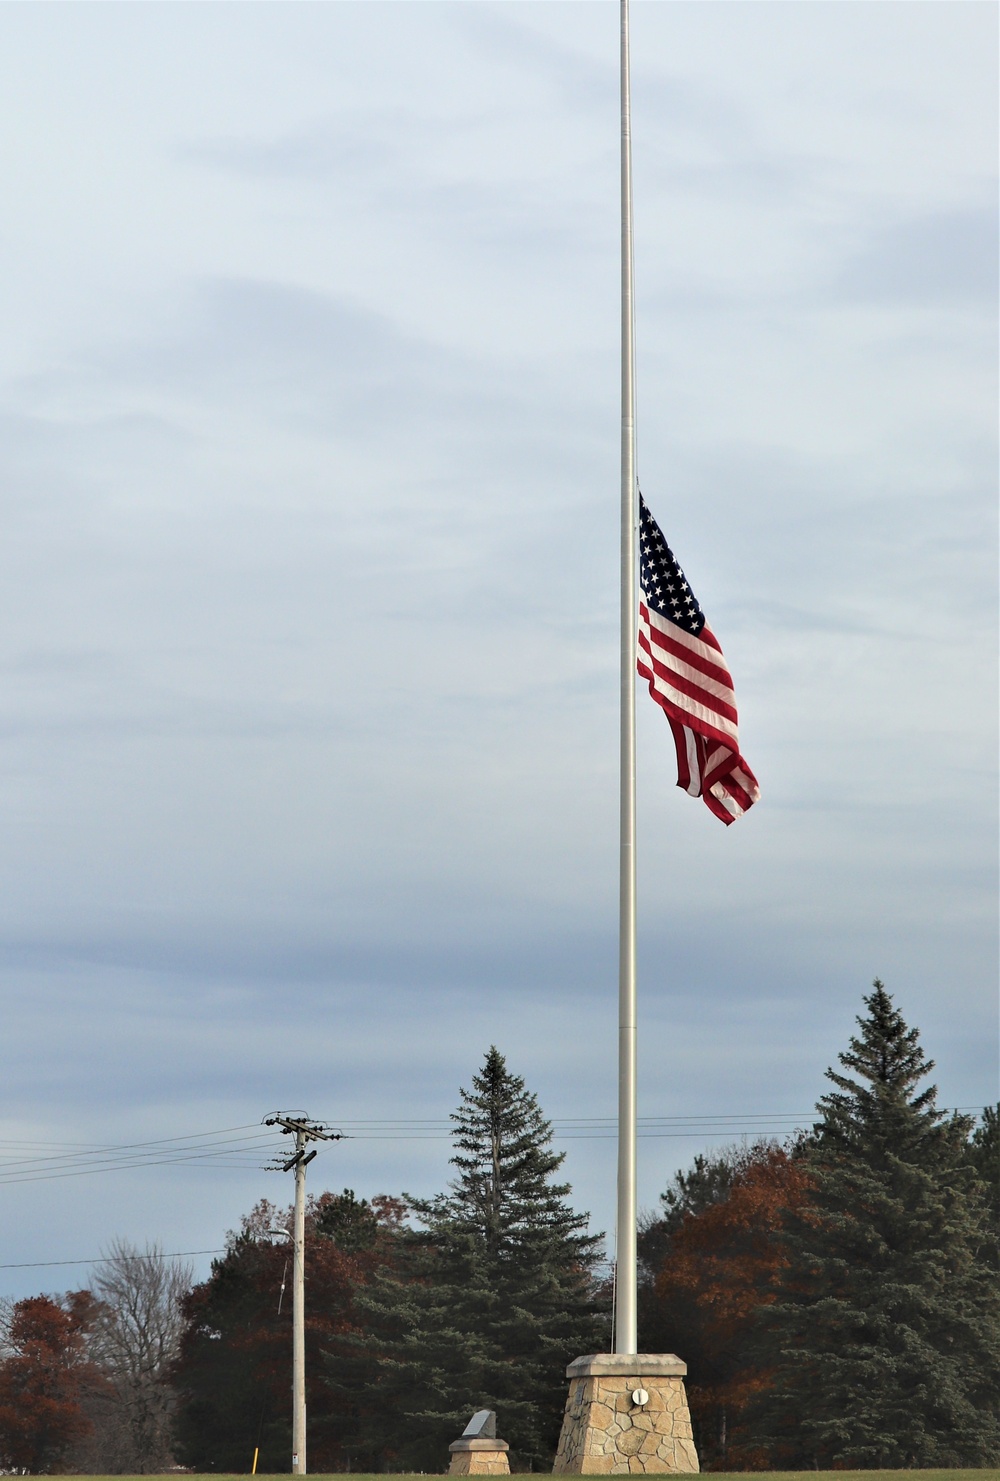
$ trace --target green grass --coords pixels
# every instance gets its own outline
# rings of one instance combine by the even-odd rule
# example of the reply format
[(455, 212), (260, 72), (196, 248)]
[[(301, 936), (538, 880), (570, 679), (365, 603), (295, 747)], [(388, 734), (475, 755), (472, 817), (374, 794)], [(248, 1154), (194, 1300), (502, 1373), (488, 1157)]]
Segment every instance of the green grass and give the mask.
[[(923, 1481), (1000, 1481), (1000, 1468), (987, 1467), (976, 1469), (872, 1470), (847, 1470), (823, 1473), (835, 1477), (837, 1481), (897, 1481), (904, 1477), (913, 1477)], [(810, 1470), (789, 1472), (722, 1473), (716, 1472), (704, 1473), (716, 1481), (746, 1481), (747, 1474), (752, 1474), (764, 1481), (815, 1481), (817, 1472)], [(84, 1481), (178, 1481), (178, 1476), (190, 1474), (190, 1481), (244, 1481), (248, 1473), (211, 1473), (202, 1475), (175, 1472), (166, 1477), (88, 1477)], [(352, 1474), (352, 1481), (384, 1481), (384, 1475)], [(343, 1472), (333, 1476), (316, 1473), (312, 1481), (343, 1481)]]
[[(936, 1468), (920, 1470), (846, 1470), (824, 1473), (836, 1477), (836, 1481), (884, 1481), (896, 1481), (903, 1477), (919, 1477), (921, 1481), (1000, 1481), (1000, 1470), (994, 1467), (973, 1469), (948, 1469)], [(812, 1470), (789, 1472), (753, 1472), (764, 1481), (814, 1481), (818, 1472)], [(747, 1473), (730, 1473), (708, 1472), (714, 1481), (746, 1481)]]

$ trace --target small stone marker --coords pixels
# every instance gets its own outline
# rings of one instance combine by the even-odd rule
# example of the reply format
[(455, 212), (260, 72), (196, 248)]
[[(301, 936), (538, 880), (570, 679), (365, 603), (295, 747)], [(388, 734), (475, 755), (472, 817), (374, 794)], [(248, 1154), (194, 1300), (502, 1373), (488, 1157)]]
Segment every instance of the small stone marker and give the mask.
[(451, 1457), (448, 1475), (509, 1475), (508, 1446), (506, 1442), (496, 1438), (496, 1416), (493, 1410), (481, 1410), (473, 1414), (461, 1437), (448, 1446)]
[(463, 1438), (496, 1438), (496, 1416), (494, 1411), (486, 1410), (481, 1410), (474, 1413), (463, 1433)]

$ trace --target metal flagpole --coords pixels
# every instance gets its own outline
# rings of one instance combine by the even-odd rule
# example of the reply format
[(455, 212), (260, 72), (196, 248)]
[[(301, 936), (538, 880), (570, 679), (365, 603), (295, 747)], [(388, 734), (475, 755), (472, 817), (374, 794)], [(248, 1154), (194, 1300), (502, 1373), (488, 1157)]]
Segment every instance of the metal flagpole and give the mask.
[(621, 475), (621, 575), (620, 814), (619, 1019), (619, 1074), (615, 1353), (637, 1352), (636, 1149), (636, 866), (635, 737), (636, 611), (635, 551), (636, 500), (632, 187), (629, 56), (629, 0), (621, 0), (621, 374), (622, 402)]

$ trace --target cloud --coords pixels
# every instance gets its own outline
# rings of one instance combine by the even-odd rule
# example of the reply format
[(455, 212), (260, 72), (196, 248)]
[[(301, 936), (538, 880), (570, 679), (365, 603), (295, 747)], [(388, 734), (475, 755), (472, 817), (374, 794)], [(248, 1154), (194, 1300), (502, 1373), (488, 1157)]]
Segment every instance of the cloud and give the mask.
[(868, 242), (843, 265), (834, 286), (843, 301), (936, 307), (944, 304), (981, 303), (985, 308), (996, 302), (1000, 264), (1000, 242), (996, 201), (985, 206), (938, 212), (886, 225), (873, 232)]
[[(60, 125), (31, 127), (33, 194), (8, 179), (18, 279), (0, 384), (0, 950), (17, 1114), (51, 1140), (168, 1134), (251, 1121), (284, 1100), (325, 1116), (445, 1116), (491, 1040), (559, 1117), (613, 1111), (616, 965), (618, 399), (615, 18), (601, 7), (398, 7), (360, 7), (130, 11), (107, 88), (65, 89), (80, 63), (24, 10), (9, 54)], [(636, 70), (642, 484), (722, 642), (737, 682), (746, 752), (765, 789), (761, 807), (729, 831), (675, 790), (663, 716), (639, 696), (643, 1095), (649, 1112), (807, 1111), (876, 970), (925, 1032), (950, 1100), (983, 1099), (995, 1080), (992, 624), (995, 407), (983, 293), (989, 219), (970, 173), (983, 113), (940, 106), (939, 40), (972, 24), (973, 8), (799, 7), (775, 36), (775, 7), (639, 7), (646, 32)], [(214, 1182), (176, 1169), (170, 1179), (18, 1192), (21, 1249), (90, 1255), (114, 1232), (209, 1247), (269, 1185), (243, 1171)], [(322, 1176), (364, 1192), (441, 1186), (447, 1143), (340, 1147)], [(573, 1142), (569, 1174), (601, 1227), (612, 1219), (613, 1144)], [(701, 1144), (663, 1139), (644, 1150), (644, 1200)], [(109, 14), (82, 10), (72, 37), (104, 65)], [(66, 206), (64, 140), (74, 117), (85, 160)], [(65, 1250), (66, 1208), (85, 1248)], [(871, 61), (870, 27), (894, 42)]]

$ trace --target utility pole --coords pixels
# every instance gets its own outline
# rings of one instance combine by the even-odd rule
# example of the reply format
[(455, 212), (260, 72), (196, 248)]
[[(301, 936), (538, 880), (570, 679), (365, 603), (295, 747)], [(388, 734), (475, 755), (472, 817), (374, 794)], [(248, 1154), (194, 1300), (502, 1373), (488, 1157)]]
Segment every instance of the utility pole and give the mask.
[(293, 1352), (292, 1375), (292, 1455), (291, 1472), (295, 1475), (306, 1475), (305, 1325), (304, 1281), (305, 1269), (304, 1229), (306, 1166), (317, 1156), (317, 1149), (307, 1152), (307, 1143), (314, 1140), (340, 1140), (343, 1135), (311, 1121), (308, 1117), (276, 1114), (264, 1119), (263, 1125), (280, 1127), (283, 1134), (293, 1135), (295, 1139), (295, 1152), (279, 1166), (281, 1171), (295, 1170), (295, 1189), (293, 1236)]

